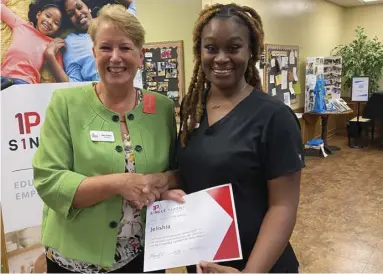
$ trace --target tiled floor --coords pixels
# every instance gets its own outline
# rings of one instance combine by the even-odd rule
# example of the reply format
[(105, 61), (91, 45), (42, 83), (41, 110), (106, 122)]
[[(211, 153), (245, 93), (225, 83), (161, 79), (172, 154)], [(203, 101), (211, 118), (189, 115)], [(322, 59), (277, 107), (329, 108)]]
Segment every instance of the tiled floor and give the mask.
[(344, 137), (335, 137), (330, 141), (334, 144), (342, 147), (341, 151), (326, 158), (307, 158), (307, 167), (303, 173), (301, 189), (301, 199), (296, 227), (291, 240), (301, 265), (300, 272), (324, 272), (383, 273), (383, 151), (379, 151), (374, 148), (354, 149), (348, 148)]

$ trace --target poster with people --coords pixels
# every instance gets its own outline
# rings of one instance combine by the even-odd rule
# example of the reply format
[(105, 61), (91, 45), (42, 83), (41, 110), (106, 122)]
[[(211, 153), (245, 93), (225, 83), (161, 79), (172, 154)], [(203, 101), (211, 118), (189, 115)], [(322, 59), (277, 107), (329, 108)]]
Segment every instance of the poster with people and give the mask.
[[(5, 237), (4, 241), (9, 273), (42, 273), (46, 271), (46, 262), (43, 247), (40, 242), (42, 214), (42, 202), (33, 186), (32, 158), (39, 144), (40, 127), (44, 120), (45, 110), (55, 89), (77, 85), (84, 85), (100, 80), (93, 54), (92, 48), (93, 44), (87, 32), (91, 20), (97, 16), (97, 12), (106, 4), (116, 4), (116, 0), (1, 0), (1, 89), (0, 93), (1, 159), (0, 177), (1, 181), (1, 207)], [(128, 11), (136, 15), (135, 0), (119, 0), (118, 3), (124, 5)], [(142, 78), (140, 70), (134, 80), (134, 87), (142, 88)]]
[[(92, 50), (93, 43), (88, 33), (90, 22), (96, 16), (98, 11), (106, 4), (120, 4), (125, 6), (128, 12), (136, 14), (135, 0), (82, 0), (1, 0), (1, 18), (2, 22), (1, 33), (2, 38), (1, 43), (1, 90), (16, 84), (27, 84), (99, 81), (99, 76)], [(141, 70), (136, 74), (136, 82), (140, 84)]]

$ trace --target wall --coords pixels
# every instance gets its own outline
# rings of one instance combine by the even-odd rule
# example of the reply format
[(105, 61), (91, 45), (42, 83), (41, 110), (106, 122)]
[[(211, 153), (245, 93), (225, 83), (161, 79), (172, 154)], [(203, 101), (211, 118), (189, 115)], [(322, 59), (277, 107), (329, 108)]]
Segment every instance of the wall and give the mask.
[[(342, 43), (348, 43), (355, 39), (355, 33), (354, 31), (357, 26), (360, 26), (365, 28), (366, 33), (371, 39), (376, 36), (378, 37), (379, 41), (383, 42), (383, 4), (374, 5), (362, 6), (347, 8), (345, 11), (344, 21), (345, 23), (343, 27), (344, 29)], [(380, 83), (380, 85), (383, 90), (383, 77)]]
[(185, 90), (187, 91), (193, 69), (192, 44), (192, 31), (196, 20), (201, 9), (201, 0), (165, 0), (161, 1), (155, 0), (137, 0), (137, 15), (146, 31), (146, 42), (157, 42), (166, 41), (183, 40), (184, 44), (184, 50), (185, 62), (184, 66), (185, 70)]

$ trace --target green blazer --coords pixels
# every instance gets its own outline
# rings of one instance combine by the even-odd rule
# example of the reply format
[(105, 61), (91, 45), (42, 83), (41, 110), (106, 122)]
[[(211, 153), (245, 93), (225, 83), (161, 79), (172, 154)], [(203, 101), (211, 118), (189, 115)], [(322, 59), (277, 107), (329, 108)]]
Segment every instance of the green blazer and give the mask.
[[(57, 249), (63, 256), (107, 267), (113, 266), (117, 239), (118, 225), (121, 218), (122, 196), (116, 196), (88, 208), (74, 209), (71, 205), (77, 188), (86, 177), (125, 172), (125, 162), (123, 144), (120, 131), (119, 115), (105, 108), (99, 100), (91, 84), (86, 86), (61, 89), (54, 92), (46, 111), (46, 116), (40, 132), (40, 144), (33, 158), (34, 186), (44, 203), (42, 229), (42, 244)], [(163, 172), (173, 167), (176, 136), (176, 125), (174, 117), (174, 102), (161, 94), (143, 90), (144, 99), (142, 103), (126, 114), (127, 122), (134, 150), (136, 166), (136, 172), (144, 174)], [(115, 142), (93, 142), (89, 136), (92, 130), (114, 132)], [(155, 95), (156, 110), (154, 114), (144, 112), (145, 94)]]

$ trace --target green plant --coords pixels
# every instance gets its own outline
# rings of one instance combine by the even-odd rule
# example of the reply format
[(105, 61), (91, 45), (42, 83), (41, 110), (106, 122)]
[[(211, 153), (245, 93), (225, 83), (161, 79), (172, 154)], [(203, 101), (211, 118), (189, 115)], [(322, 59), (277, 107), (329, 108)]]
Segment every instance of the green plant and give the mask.
[(347, 45), (339, 45), (332, 50), (332, 56), (342, 56), (342, 76), (345, 88), (351, 89), (352, 83), (352, 77), (357, 76), (366, 76), (370, 77), (370, 91), (375, 93), (379, 88), (379, 81), (383, 74), (383, 46), (382, 42), (378, 41), (378, 38), (369, 39), (365, 33), (364, 28), (358, 26), (355, 31), (356, 35), (356, 39)]

